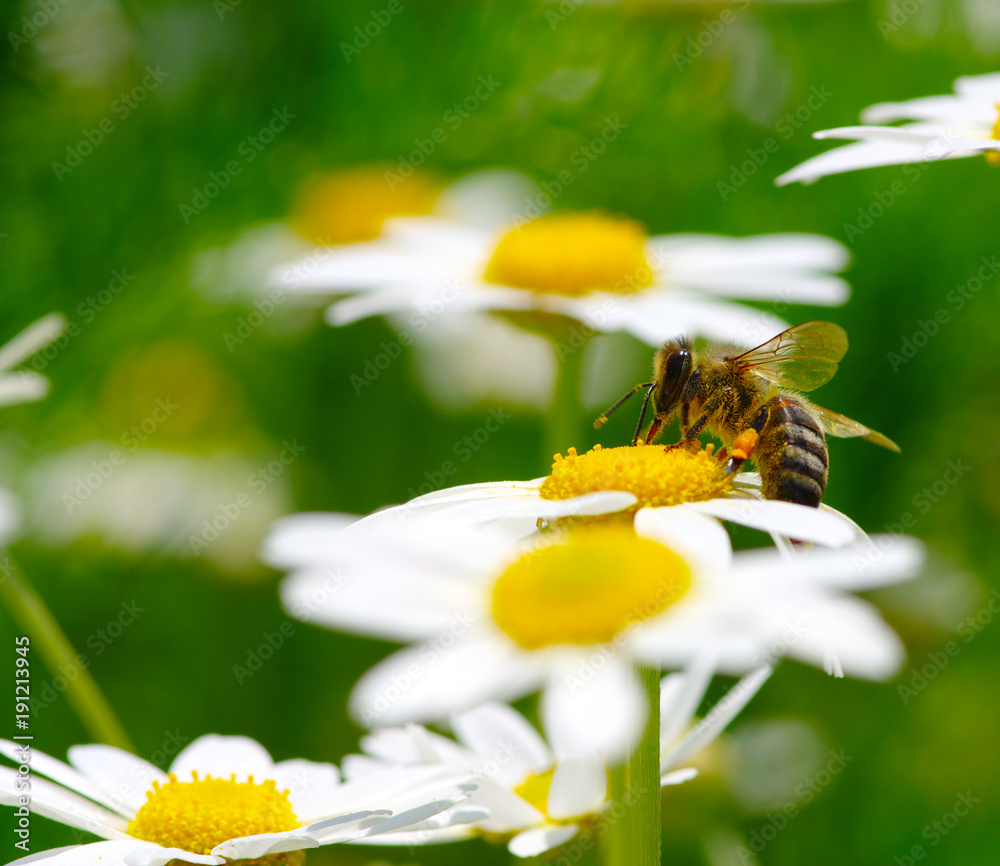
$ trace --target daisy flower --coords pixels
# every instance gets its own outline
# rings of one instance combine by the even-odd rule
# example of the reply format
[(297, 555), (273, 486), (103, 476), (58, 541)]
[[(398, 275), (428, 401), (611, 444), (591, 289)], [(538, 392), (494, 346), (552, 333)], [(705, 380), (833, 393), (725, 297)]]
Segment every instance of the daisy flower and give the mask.
[(703, 451), (640, 445), (603, 448), (599, 445), (581, 456), (571, 447), (565, 457), (556, 454), (550, 475), (532, 480), (475, 483), (437, 490), (363, 518), (323, 513), (292, 515), (275, 522), (265, 542), (263, 559), (278, 567), (296, 567), (324, 559), (326, 551), (336, 548), (339, 532), (370, 533), (386, 526), (405, 524), (417, 518), (438, 515), (476, 525), (495, 524), (514, 539), (532, 535), (539, 525), (567, 525), (594, 517), (630, 521), (639, 509), (656, 509), (663, 517), (717, 524), (722, 520), (769, 533), (777, 546), (787, 553), (790, 549), (789, 538), (836, 548), (865, 538), (865, 533), (847, 516), (823, 503), (817, 508), (763, 498), (759, 473), (741, 473), (730, 479), (724, 475), (710, 443)]
[[(795, 503), (763, 499), (760, 474), (748, 472), (726, 477), (710, 443), (704, 450), (673, 449), (642, 444), (607, 448), (598, 445), (581, 456), (571, 447), (565, 456), (556, 454), (550, 475), (524, 482), (493, 482), (465, 485), (428, 493), (398, 507), (400, 520), (419, 513), (434, 513), (446, 510), (450, 515), (474, 521), (521, 520), (525, 527), (602, 513), (630, 518), (641, 508), (656, 508), (667, 514), (699, 515), (708, 521), (726, 521), (769, 533), (780, 547), (792, 539), (835, 547), (859, 540), (865, 533), (844, 514), (824, 504), (815, 509)], [(375, 514), (370, 520), (385, 520), (394, 516), (392, 509)]]
[[(649, 237), (639, 222), (596, 211), (542, 215), (530, 221), (519, 215), (491, 228), (436, 216), (388, 219), (378, 240), (332, 251), (306, 273), (300, 262), (278, 270), (276, 284), (305, 293), (345, 295), (327, 309), (328, 322), (338, 326), (372, 315), (407, 313), (419, 328), (442, 316), (492, 311), (514, 316), (549, 314), (580, 322), (596, 332), (624, 331), (657, 346), (667, 333), (690, 332), (714, 338), (750, 342), (762, 333), (780, 331), (787, 325), (777, 317), (724, 299), (771, 301), (833, 305), (846, 301), (850, 287), (834, 274), (848, 263), (846, 248), (831, 239), (809, 234), (780, 234), (741, 238), (686, 234)], [(525, 212), (541, 211), (529, 198)]]
[[(798, 181), (809, 183), (825, 176), (869, 167), (916, 163), (984, 154), (990, 164), (1000, 164), (1000, 112), (1000, 72), (956, 79), (953, 95), (925, 97), (897, 103), (881, 103), (866, 108), (861, 115), (862, 125), (820, 131), (813, 134), (816, 139), (847, 139), (855, 142), (814, 157), (778, 177), (775, 183), (782, 185)], [(885, 126), (899, 120), (912, 121), (901, 126)]]
[(846, 593), (913, 577), (923, 559), (919, 543), (902, 537), (874, 538), (834, 550), (733, 552), (724, 527), (692, 511), (664, 514), (663, 509), (645, 508), (635, 513), (634, 524), (595, 524), (519, 539), (439, 515), (401, 523), (370, 524), (368, 531), (343, 531), (333, 543), (285, 554), (294, 572), (280, 586), (283, 603), (293, 616), (342, 630), (410, 644), (366, 673), (351, 692), (352, 715), (368, 727), (440, 719), (489, 700), (512, 700), (541, 690), (541, 715), (546, 730), (560, 730), (574, 745), (573, 751), (622, 756), (645, 723), (646, 701), (633, 672), (638, 664), (680, 669), (706, 652), (718, 655), (718, 670), (738, 675), (785, 655), (834, 671), (876, 680), (892, 676), (902, 660), (902, 645), (871, 605)]
[[(401, 767), (434, 766), (447, 775), (474, 774), (481, 786), (467, 802), (489, 810), (489, 817), (473, 823), (411, 834), (400, 833), (361, 841), (373, 844), (415, 844), (450, 841), (482, 835), (491, 840), (507, 842), (510, 852), (519, 857), (537, 856), (567, 842), (578, 834), (601, 833), (601, 820), (618, 818), (608, 800), (608, 769), (603, 758), (596, 753), (580, 755), (568, 752), (571, 743), (563, 742), (559, 731), (549, 732), (548, 743), (522, 715), (505, 704), (490, 702), (450, 718), (455, 741), (418, 725), (380, 729), (361, 740), (363, 755), (347, 756), (343, 765), (348, 779), (395, 771)], [(694, 715), (712, 677), (712, 665), (702, 663), (683, 674), (673, 674), (663, 680), (661, 696), (662, 785), (678, 785), (698, 775), (694, 768), (677, 769), (686, 758), (711, 741), (742, 708), (768, 676), (770, 667), (753, 673), (730, 692), (706, 717), (706, 723), (692, 727)]]
[(16, 763), (16, 768), (0, 767), (0, 804), (29, 810), (100, 837), (103, 841), (37, 853), (24, 860), (74, 866), (105, 864), (129, 866), (165, 866), (172, 861), (218, 866), (230, 860), (268, 859), (281, 864), (301, 864), (304, 849), (402, 831), (413, 832), (485, 817), (482, 808), (454, 809), (476, 789), (476, 784), (413, 767), (369, 780), (343, 782), (336, 766), (296, 759), (275, 763), (261, 745), (246, 737), (209, 735), (197, 739), (178, 754), (168, 773), (123, 750), (104, 745), (72, 746), (67, 764), (19, 743), (0, 740), (0, 753)]

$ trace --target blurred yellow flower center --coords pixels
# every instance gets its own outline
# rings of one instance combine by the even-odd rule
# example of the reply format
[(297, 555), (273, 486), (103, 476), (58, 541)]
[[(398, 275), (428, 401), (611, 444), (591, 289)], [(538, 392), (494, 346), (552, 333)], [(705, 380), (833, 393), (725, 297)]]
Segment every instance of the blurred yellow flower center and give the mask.
[(652, 284), (652, 272), (645, 258), (646, 233), (640, 223), (595, 212), (540, 217), (508, 233), (499, 240), (484, 276), (490, 282), (543, 292), (576, 296), (597, 290), (629, 294)]
[[(984, 156), (989, 164), (1000, 167), (1000, 151), (987, 151)], [(996, 140), (1000, 140), (1000, 103), (996, 103), (996, 107), (998, 112), (998, 119), (993, 128), (992, 134), (992, 138)]]
[(683, 448), (668, 449), (660, 445), (642, 445), (605, 448), (598, 445), (584, 455), (578, 455), (575, 448), (570, 448), (566, 457), (556, 453), (551, 474), (540, 487), (541, 498), (551, 500), (567, 499), (592, 492), (613, 490), (633, 493), (638, 500), (631, 510), (647, 507), (673, 506), (686, 502), (700, 501), (727, 496), (731, 489), (731, 480), (725, 476), (717, 460), (712, 457), (712, 446), (693, 452)]
[(547, 815), (547, 806), (549, 793), (554, 775), (555, 767), (541, 773), (531, 775), (519, 785), (513, 789), (514, 793), (541, 812)]
[(691, 584), (690, 568), (677, 554), (655, 541), (637, 536), (630, 527), (604, 525), (581, 528), (567, 535), (566, 540), (529, 553), (510, 565), (494, 584), (492, 606), (495, 621), (504, 632), (523, 648), (533, 650), (562, 643), (583, 645), (607, 643), (630, 624), (657, 615), (683, 596)]
[(246, 782), (208, 777), (200, 780), (195, 772), (192, 782), (179, 782), (172, 773), (164, 786), (154, 781), (152, 791), (147, 792), (147, 801), (128, 825), (127, 832), (134, 837), (166, 847), (176, 847), (195, 854), (208, 854), (218, 845), (230, 839), (257, 834), (288, 831), (301, 826), (292, 810), (287, 791), (278, 792), (273, 781), (254, 783), (252, 777)]
[(404, 178), (391, 169), (368, 167), (338, 172), (315, 179), (305, 188), (293, 210), (292, 223), (299, 232), (312, 241), (325, 244), (347, 243), (373, 239), (379, 236), (384, 222), (389, 217), (428, 214), (440, 189), (431, 178), (416, 172)]

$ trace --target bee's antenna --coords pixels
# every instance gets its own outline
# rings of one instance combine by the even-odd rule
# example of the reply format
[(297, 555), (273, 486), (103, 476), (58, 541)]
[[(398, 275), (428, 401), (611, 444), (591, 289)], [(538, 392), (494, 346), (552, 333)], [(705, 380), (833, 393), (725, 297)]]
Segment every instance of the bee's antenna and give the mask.
[[(656, 382), (648, 382), (636, 385), (620, 398), (594, 421), (593, 425), (595, 429), (600, 429), (607, 421), (609, 416), (639, 390), (643, 388), (652, 388)], [(643, 409), (643, 415), (645, 411), (645, 406), (651, 394), (647, 394)]]

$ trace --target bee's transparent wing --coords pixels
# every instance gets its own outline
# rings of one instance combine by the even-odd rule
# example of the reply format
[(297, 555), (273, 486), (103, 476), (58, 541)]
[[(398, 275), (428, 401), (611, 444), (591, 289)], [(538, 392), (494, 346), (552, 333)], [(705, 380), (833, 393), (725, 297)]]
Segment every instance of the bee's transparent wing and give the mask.
[(899, 446), (889, 438), (847, 417), (814, 404), (810, 407), (814, 416), (826, 434), (844, 438), (859, 437), (893, 451), (900, 452)]
[(832, 378), (848, 347), (847, 335), (844, 330), (834, 323), (823, 321), (809, 321), (788, 329), (760, 346), (750, 350), (734, 359), (740, 369), (746, 370), (777, 385), (800, 391), (810, 391), (824, 384)]

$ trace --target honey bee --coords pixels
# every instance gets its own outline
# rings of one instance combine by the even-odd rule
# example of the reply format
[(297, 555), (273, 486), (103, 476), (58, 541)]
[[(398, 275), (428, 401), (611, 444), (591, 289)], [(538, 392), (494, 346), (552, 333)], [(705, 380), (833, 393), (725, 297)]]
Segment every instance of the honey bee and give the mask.
[(835, 324), (823, 321), (809, 321), (788, 329), (750, 351), (728, 344), (715, 344), (696, 351), (690, 339), (682, 337), (666, 341), (654, 356), (654, 381), (641, 383), (627, 393), (595, 421), (595, 428), (637, 391), (647, 389), (633, 440), (637, 443), (650, 400), (656, 415), (644, 439), (648, 445), (671, 419), (680, 416), (681, 438), (675, 447), (688, 445), (705, 429), (724, 442), (729, 452), (724, 471), (735, 474), (752, 454), (759, 469), (764, 497), (818, 507), (826, 488), (828, 473), (828, 453), (824, 434), (840, 437), (859, 437), (897, 452), (901, 449), (890, 439), (851, 419), (810, 403), (797, 392), (808, 392), (831, 380), (849, 345), (845, 331)]

